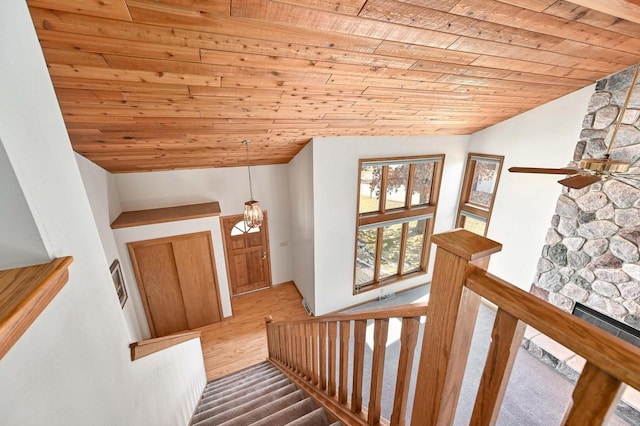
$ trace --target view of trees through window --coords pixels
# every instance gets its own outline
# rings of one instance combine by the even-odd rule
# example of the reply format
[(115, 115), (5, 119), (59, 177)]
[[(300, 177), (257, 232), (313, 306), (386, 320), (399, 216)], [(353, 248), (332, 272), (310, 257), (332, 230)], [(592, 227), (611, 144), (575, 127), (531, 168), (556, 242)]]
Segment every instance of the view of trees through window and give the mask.
[(379, 284), (384, 280), (426, 270), (427, 242), (433, 227), (433, 218), (439, 187), (435, 188), (434, 181), (439, 184), (444, 155), (392, 160), (363, 160), (360, 164), (359, 211), (355, 268), (355, 287), (357, 292), (367, 285)]

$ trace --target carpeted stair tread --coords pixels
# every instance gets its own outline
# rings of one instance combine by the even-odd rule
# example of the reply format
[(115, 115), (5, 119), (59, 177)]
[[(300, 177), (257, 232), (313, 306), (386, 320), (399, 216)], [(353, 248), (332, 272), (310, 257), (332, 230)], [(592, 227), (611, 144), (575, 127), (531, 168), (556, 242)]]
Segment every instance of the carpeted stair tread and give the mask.
[(293, 421), (316, 409), (316, 408), (311, 398), (306, 398), (282, 410), (263, 418), (256, 422), (251, 424), (251, 426), (284, 426)]
[[(191, 426), (328, 426), (329, 422), (326, 411), (294, 384), (290, 379), (271, 363), (267, 361), (239, 371), (210, 382), (206, 386), (190, 422)], [(343, 426), (339, 421), (330, 426)]]
[(238, 371), (229, 375), (216, 379), (208, 383), (205, 388), (205, 391), (216, 389), (217, 387), (221, 386), (251, 377), (264, 372), (277, 370), (276, 368), (270, 365), (260, 365), (256, 368), (252, 368), (251, 370), (246, 369)]
[(285, 378), (281, 382), (277, 382), (268, 386), (254, 390), (254, 391), (236, 399), (233, 399), (224, 403), (221, 403), (214, 401), (206, 403), (200, 402), (195, 411), (196, 415), (207, 410), (212, 415), (216, 415), (226, 410), (248, 402), (261, 396), (278, 390), (279, 389), (287, 387), (291, 384), (289, 380)]
[(276, 400), (245, 413), (240, 416), (219, 424), (221, 426), (240, 426), (251, 425), (267, 417), (281, 413), (286, 409), (305, 399), (305, 395), (300, 389)]
[(209, 384), (226, 380), (230, 379), (237, 376), (253, 372), (266, 368), (274, 368), (273, 364), (266, 361), (260, 363), (229, 373), (225, 375), (212, 380)]
[(260, 371), (269, 370), (273, 370), (275, 367), (271, 364), (265, 362), (256, 365), (233, 372), (221, 377), (215, 379), (207, 383), (207, 387), (211, 387), (216, 385), (235, 380), (239, 378), (249, 376), (256, 373)]
[(313, 411), (287, 424), (286, 426), (325, 426), (329, 425), (329, 421), (325, 412), (323, 408), (318, 408)]
[(250, 376), (244, 377), (236, 381), (229, 382), (212, 389), (207, 389), (203, 392), (202, 399), (205, 399), (211, 395), (227, 393), (233, 392), (235, 388), (239, 389), (245, 386), (251, 386), (249, 385), (283, 374), (277, 370), (271, 371), (266, 371), (258, 373), (254, 376)]
[(286, 386), (268, 393), (265, 395), (259, 396), (262, 392), (257, 392), (246, 396), (247, 402), (238, 405), (238, 401), (232, 401), (222, 406), (217, 406), (209, 410), (203, 411), (195, 415), (192, 420), (192, 424), (205, 425), (216, 425), (233, 418), (253, 410), (256, 408), (276, 400), (286, 395), (298, 391), (294, 384), (290, 384)]
[(269, 385), (283, 381), (289, 381), (284, 375), (280, 374), (261, 381), (253, 382), (245, 386), (242, 386), (220, 394), (209, 395), (201, 399), (201, 401), (204, 405), (215, 401), (218, 404), (222, 404), (232, 400), (236, 399), (261, 388)]

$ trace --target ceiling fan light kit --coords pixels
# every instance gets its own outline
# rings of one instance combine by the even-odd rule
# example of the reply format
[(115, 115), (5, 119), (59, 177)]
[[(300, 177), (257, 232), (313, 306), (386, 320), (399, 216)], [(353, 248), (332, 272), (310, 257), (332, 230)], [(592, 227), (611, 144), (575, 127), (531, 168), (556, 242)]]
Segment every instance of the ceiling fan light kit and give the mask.
[(579, 169), (586, 170), (596, 173), (601, 173), (605, 174), (614, 173), (625, 173), (629, 171), (630, 164), (626, 162), (610, 160), (608, 158), (604, 159), (584, 159), (580, 161)]
[(635, 71), (623, 105), (618, 113), (614, 129), (606, 152), (604, 158), (598, 159), (587, 158), (580, 161), (578, 167), (552, 168), (543, 168), (513, 167), (509, 168), (509, 172), (522, 173), (557, 174), (573, 175), (558, 181), (561, 185), (574, 189), (581, 189), (597, 182), (611, 178), (615, 178), (624, 181), (640, 181), (640, 175), (628, 173), (631, 166), (630, 162), (610, 160), (610, 154), (614, 145), (615, 141), (640, 73), (640, 64), (638, 64)]

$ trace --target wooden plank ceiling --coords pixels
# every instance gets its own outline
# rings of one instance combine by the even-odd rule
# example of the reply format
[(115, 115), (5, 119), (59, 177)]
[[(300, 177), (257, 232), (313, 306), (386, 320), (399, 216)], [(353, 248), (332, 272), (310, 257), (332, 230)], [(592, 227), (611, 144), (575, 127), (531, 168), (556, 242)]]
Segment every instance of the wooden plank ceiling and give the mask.
[(111, 172), (123, 172), (246, 165), (243, 139), (251, 139), (251, 165), (287, 163), (313, 136), (469, 134), (574, 91), (640, 61), (640, 23), (638, 0), (575, 0), (585, 6), (558, 0), (27, 0), (74, 149)]

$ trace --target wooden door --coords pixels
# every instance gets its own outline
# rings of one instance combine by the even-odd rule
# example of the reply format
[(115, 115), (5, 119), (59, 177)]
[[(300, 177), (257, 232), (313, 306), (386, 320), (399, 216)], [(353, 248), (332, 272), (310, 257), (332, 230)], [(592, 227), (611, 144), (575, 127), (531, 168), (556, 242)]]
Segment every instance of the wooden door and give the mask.
[(228, 216), (221, 218), (227, 266), (232, 296), (271, 287), (270, 263), (267, 216), (265, 211), (263, 225), (259, 228), (245, 228), (243, 215)]
[(222, 317), (216, 278), (210, 231), (165, 238), (129, 243), (128, 246), (138, 285), (152, 336), (158, 337), (220, 321)]

